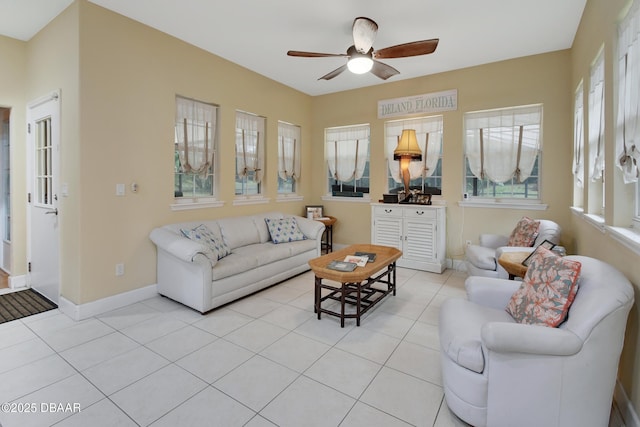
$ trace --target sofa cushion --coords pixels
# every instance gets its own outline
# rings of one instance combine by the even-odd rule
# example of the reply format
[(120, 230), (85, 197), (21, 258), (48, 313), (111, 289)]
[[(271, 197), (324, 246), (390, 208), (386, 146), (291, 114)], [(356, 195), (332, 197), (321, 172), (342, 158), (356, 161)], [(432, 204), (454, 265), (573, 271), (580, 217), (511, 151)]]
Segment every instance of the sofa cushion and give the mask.
[(530, 265), (520, 287), (512, 296), (505, 310), (519, 323), (556, 327), (563, 322), (573, 301), (577, 291), (577, 282), (581, 268), (581, 262), (566, 259), (556, 255), (552, 251), (540, 246), (535, 251), (532, 256)]
[(271, 237), (266, 223), (265, 218), (283, 218), (284, 214), (277, 212), (268, 212), (266, 213), (253, 215), (253, 219), (254, 223), (258, 231), (260, 238), (260, 243), (265, 243), (271, 240)]
[(277, 219), (269, 218), (264, 218), (271, 236), (271, 240), (276, 244), (283, 243), (287, 243), (296, 241), (305, 240), (306, 238), (300, 229), (295, 218), (291, 217)]
[[(476, 304), (464, 299), (451, 298), (443, 302), (440, 312), (440, 340), (443, 352), (458, 365), (475, 372), (483, 373), (485, 360), (482, 347), (481, 334), (482, 325), (488, 322), (514, 322), (512, 318), (504, 311)], [(451, 306), (457, 307), (452, 310)]]
[(204, 254), (213, 259), (218, 260), (230, 254), (231, 252), (221, 236), (213, 231), (206, 225), (202, 224), (194, 228), (183, 228), (179, 231), (186, 237), (194, 241), (201, 243), (210, 249), (211, 252)]
[(497, 267), (495, 258), (496, 254), (496, 250), (493, 248), (475, 245), (469, 245), (466, 249), (466, 257), (468, 261), (476, 267), (484, 270), (488, 270), (495, 271)]
[(231, 217), (218, 220), (222, 235), (225, 241), (232, 250), (234, 250), (239, 247), (246, 246), (252, 244), (260, 243), (260, 235), (253, 218), (249, 216), (234, 217), (236, 218)]
[(509, 237), (508, 246), (514, 246), (529, 247), (534, 244), (538, 233), (539, 222), (525, 216), (519, 221)]
[(235, 252), (234, 252), (217, 263), (211, 270), (212, 274), (213, 286), (215, 286), (215, 281), (218, 280), (245, 272), (255, 268), (259, 266), (257, 258), (254, 256), (248, 256)]

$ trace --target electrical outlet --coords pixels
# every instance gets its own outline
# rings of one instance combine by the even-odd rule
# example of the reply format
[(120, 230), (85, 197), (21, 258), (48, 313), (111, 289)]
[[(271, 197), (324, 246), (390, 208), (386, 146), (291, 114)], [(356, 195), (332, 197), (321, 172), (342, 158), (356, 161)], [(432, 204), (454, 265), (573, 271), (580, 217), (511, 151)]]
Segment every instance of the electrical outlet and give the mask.
[(467, 247), (471, 245), (472, 244), (471, 240), (466, 240), (465, 244), (466, 244)]
[(115, 275), (118, 276), (123, 276), (125, 272), (125, 268), (123, 263), (119, 263), (115, 265)]

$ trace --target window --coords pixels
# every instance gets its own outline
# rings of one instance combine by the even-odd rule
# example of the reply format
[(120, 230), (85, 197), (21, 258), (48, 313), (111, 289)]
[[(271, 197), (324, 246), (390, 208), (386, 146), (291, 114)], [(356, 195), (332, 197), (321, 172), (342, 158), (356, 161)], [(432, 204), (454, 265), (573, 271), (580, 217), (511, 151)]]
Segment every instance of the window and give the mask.
[(329, 128), (325, 129), (325, 156), (328, 167), (328, 184), (331, 195), (342, 197), (362, 197), (369, 192), (369, 147), (370, 129), (369, 124)]
[(539, 178), (540, 174), (540, 153), (542, 129), (542, 105), (523, 106), (467, 113), (464, 115), (466, 171), (464, 192), (471, 198), (494, 199), (515, 199), (540, 200)]
[(636, 183), (635, 207), (633, 206), (634, 227), (640, 229), (640, 187), (639, 180), (640, 146), (637, 142), (640, 137), (640, 57), (637, 53), (640, 48), (640, 4), (636, 1), (619, 25), (618, 54), (618, 100), (616, 138), (616, 163), (622, 172), (624, 183), (629, 184)]
[(398, 159), (394, 161), (394, 152), (403, 129), (415, 129), (419, 147), (422, 152), (422, 160), (411, 161), (409, 169), (410, 175), (410, 188), (426, 193), (440, 195), (442, 186), (442, 138), (443, 116), (434, 116), (403, 120), (389, 121), (385, 123), (385, 151), (388, 164), (387, 172), (388, 188), (390, 192), (394, 193), (404, 188)]
[(217, 116), (218, 106), (177, 96), (176, 101), (174, 172), (174, 195), (177, 199), (182, 198), (188, 198), (196, 201), (200, 198), (212, 198), (216, 196), (215, 175), (215, 164), (217, 145)]
[(583, 90), (583, 84), (581, 80), (575, 93), (574, 106), (574, 135), (573, 158), (573, 168), (572, 170), (574, 177), (575, 188), (583, 188), (584, 172), (584, 113)]
[(300, 135), (300, 127), (287, 123), (279, 121), (278, 124), (278, 194), (294, 194), (296, 191), (296, 181), (300, 178), (301, 172)]
[(598, 184), (589, 188), (589, 213), (604, 214), (604, 171), (605, 167), (604, 136), (604, 55), (602, 50), (592, 65), (590, 75), (588, 103), (589, 112), (588, 116), (589, 158), (588, 168), (590, 182)]
[(264, 164), (265, 118), (254, 114), (238, 111), (236, 113), (236, 140), (235, 144), (236, 162), (235, 187), (235, 195), (240, 196), (257, 196), (262, 195), (262, 180), (264, 173)]

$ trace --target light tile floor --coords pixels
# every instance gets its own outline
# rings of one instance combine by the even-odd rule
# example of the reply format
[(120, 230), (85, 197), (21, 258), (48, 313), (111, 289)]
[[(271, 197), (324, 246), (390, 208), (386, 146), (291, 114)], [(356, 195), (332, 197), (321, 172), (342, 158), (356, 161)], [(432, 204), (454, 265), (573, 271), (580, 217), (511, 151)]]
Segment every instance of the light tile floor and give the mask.
[(0, 402), (10, 402), (0, 408), (1, 427), (50, 426), (224, 426), (334, 426), (365, 427), (422, 426), (453, 427), (467, 426), (448, 411), (441, 384), (437, 323), (439, 307), (445, 299), (456, 296), (465, 297), (463, 273), (448, 270), (441, 275), (407, 269), (398, 269), (398, 292), (368, 313), (358, 328), (352, 319), (342, 329), (337, 318), (325, 315), (318, 321), (313, 312), (313, 275), (309, 272), (204, 315), (160, 296), (76, 323), (57, 310), (0, 325)]

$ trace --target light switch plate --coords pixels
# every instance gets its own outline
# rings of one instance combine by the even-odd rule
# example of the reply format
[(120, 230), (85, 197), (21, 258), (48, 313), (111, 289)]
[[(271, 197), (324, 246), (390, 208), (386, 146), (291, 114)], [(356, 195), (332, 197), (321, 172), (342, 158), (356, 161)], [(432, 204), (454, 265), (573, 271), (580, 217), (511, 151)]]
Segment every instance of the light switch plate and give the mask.
[(116, 196), (124, 196), (125, 194), (125, 184), (116, 184)]

